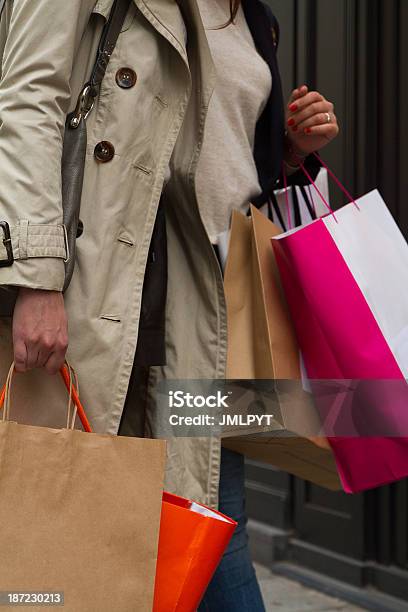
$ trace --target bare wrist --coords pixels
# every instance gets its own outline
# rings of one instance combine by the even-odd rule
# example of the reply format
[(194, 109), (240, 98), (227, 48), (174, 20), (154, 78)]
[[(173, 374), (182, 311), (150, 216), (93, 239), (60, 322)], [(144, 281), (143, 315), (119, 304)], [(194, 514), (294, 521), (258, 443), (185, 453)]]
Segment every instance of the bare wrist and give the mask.
[(305, 160), (307, 155), (297, 149), (293, 142), (290, 139), (287, 132), (286, 131), (285, 135), (284, 160), (287, 166), (292, 169), (298, 169)]

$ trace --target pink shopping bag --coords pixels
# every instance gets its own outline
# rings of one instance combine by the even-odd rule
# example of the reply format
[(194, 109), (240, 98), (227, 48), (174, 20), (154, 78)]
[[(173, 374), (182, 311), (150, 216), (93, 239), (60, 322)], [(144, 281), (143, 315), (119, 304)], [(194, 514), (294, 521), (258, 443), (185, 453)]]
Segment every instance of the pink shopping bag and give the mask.
[(295, 326), (306, 369), (327, 436), (333, 449), (344, 490), (351, 493), (390, 483), (408, 476), (408, 386), (406, 380), (408, 372), (408, 246), (377, 190), (373, 191), (339, 210), (307, 225), (276, 237), (272, 240), (283, 285)]

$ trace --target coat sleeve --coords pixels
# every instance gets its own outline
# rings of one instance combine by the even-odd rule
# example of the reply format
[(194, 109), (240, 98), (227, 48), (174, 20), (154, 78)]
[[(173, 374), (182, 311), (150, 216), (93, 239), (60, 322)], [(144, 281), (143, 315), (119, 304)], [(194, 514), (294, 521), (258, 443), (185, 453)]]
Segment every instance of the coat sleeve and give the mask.
[[(0, 220), (9, 223), (15, 261), (10, 267), (0, 267), (0, 286), (9, 285), (62, 291), (65, 276), (64, 263), (66, 252), (62, 217), (61, 162), (65, 118), (70, 104), (70, 80), (75, 55), (91, 14), (97, 4), (96, 0), (8, 0), (2, 24), (2, 76), (0, 84)], [(0, 260), (7, 258), (2, 235), (0, 241)]]

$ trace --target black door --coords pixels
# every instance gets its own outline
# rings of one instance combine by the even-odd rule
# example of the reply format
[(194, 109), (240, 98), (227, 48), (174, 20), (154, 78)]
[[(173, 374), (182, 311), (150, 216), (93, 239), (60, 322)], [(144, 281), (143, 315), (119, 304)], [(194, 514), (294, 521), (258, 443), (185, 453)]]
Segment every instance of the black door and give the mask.
[[(324, 150), (324, 157), (350, 190), (358, 196), (374, 188), (378, 188), (405, 235), (408, 236), (408, 68), (408, 0), (268, 0), (281, 25), (280, 64), (286, 95), (294, 87), (304, 83), (320, 91), (335, 102), (341, 130), (341, 136)], [(356, 496), (329, 492), (260, 464), (248, 463), (248, 505), (250, 516), (257, 520), (286, 529), (291, 535), (288, 555), (298, 563), (355, 585), (372, 585), (392, 595), (408, 599), (408, 488), (407, 481)], [(331, 194), (333, 204), (342, 203), (342, 196), (334, 189)]]

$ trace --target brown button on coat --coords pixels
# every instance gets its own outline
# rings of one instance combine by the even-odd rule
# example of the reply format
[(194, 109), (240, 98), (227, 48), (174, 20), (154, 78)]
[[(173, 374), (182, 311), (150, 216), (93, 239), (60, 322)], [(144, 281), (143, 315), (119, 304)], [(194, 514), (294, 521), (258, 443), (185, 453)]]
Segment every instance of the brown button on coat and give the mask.
[(110, 161), (113, 159), (115, 153), (115, 149), (112, 143), (106, 141), (102, 141), (96, 145), (94, 151), (94, 155), (96, 160), (103, 163)]
[[(151, 234), (170, 158), (172, 177), (166, 189), (169, 271), (166, 344), (169, 366), (152, 368), (146, 420), (146, 434), (156, 437), (166, 431), (166, 412), (161, 410), (152, 388), (163, 379), (224, 378), (227, 347), (226, 312), (222, 276), (199, 214), (194, 186), (194, 176), (202, 141), (206, 112), (215, 82), (214, 68), (195, 0), (134, 0), (126, 19), (94, 109), (88, 118), (88, 145), (81, 213), (84, 231), (77, 243), (77, 262), (72, 282), (65, 296), (70, 336), (68, 358), (79, 375), (81, 397), (95, 431), (116, 434), (119, 426), (137, 342), (142, 287)], [(112, 6), (112, 0), (41, 0), (9, 0), (0, 27), (0, 49), (3, 59), (0, 89), (0, 216), (13, 226), (13, 245), (18, 257), (12, 267), (0, 269), (0, 283), (3, 296), (7, 285), (59, 290), (63, 287), (65, 250), (63, 241), (60, 162), (65, 115), (74, 108), (79, 93), (91, 70), (102, 28)], [(166, 489), (216, 507), (218, 493), (220, 445), (219, 438), (176, 438), (169, 441)], [(50, 377), (40, 369), (16, 377), (12, 416), (18, 421), (58, 427), (65, 425), (66, 395), (59, 377)], [(3, 381), (12, 356), (11, 318), (0, 318), (0, 377)], [(127, 89), (117, 85), (117, 73), (129, 66), (129, 77), (137, 73), (137, 85)], [(187, 30), (189, 51), (187, 55), (184, 26)]]
[(119, 87), (126, 89), (132, 88), (136, 84), (137, 76), (134, 70), (128, 67), (124, 67), (119, 69), (116, 74), (116, 82)]

